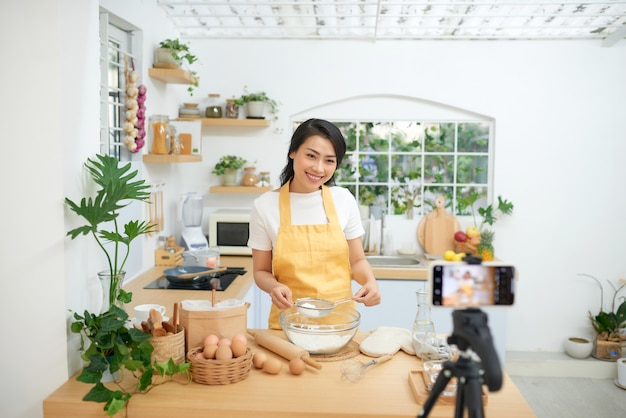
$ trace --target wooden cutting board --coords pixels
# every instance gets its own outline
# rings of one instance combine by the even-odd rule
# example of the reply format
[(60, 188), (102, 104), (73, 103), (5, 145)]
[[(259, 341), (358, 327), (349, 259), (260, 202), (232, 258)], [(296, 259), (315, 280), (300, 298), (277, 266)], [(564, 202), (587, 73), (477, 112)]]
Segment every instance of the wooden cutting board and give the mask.
[(418, 226), (417, 237), (420, 244), (427, 254), (436, 255), (441, 255), (447, 250), (454, 250), (455, 246), (454, 239), (454, 233), (460, 229), (460, 225), (455, 216), (446, 211), (445, 206), (445, 201), (442, 196), (438, 196), (435, 201), (436, 208), (422, 218)]

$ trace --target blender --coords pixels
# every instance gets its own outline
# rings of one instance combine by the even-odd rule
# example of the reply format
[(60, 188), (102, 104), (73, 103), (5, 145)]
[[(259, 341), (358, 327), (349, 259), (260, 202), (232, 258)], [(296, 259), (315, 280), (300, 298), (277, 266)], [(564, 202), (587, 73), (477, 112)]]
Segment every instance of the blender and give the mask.
[(183, 195), (180, 202), (179, 219), (182, 223), (181, 244), (186, 250), (191, 251), (208, 250), (208, 242), (202, 231), (203, 197), (199, 193), (192, 192)]

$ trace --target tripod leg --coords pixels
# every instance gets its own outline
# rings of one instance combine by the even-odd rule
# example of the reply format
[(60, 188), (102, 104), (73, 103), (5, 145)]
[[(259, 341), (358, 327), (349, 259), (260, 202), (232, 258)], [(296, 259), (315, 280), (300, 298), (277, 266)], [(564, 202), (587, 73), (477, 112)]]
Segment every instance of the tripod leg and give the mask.
[(418, 415), (418, 417), (427, 417), (435, 404), (439, 396), (443, 390), (447, 385), (451, 377), (451, 371), (445, 368), (438, 375), (434, 385), (429, 396), (422, 409)]
[(468, 411), (468, 418), (484, 418), (484, 413), (482, 401), (482, 395), (481, 384), (480, 379), (476, 378), (471, 378), (466, 381), (464, 385), (465, 401), (465, 405)]
[(457, 389), (455, 407), (455, 418), (463, 418), (464, 413), (465, 409), (465, 387), (464, 383), (465, 379), (457, 378)]

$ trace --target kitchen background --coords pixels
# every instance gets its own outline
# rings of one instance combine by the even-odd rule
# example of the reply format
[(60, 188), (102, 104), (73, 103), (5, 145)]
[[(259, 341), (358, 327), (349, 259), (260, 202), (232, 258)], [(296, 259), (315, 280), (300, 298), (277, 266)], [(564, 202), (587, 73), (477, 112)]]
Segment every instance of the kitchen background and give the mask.
[[(626, 236), (623, 156), (626, 150), (624, 102), (626, 95), (626, 44), (623, 40), (608, 49), (596, 41), (394, 42), (216, 40), (191, 43), (199, 59), (200, 86), (193, 98), (205, 99), (208, 93), (220, 93), (222, 98), (241, 95), (245, 84), (253, 91), (263, 90), (282, 103), (279, 120), (273, 127), (262, 129), (204, 129), (201, 164), (144, 165), (137, 155), (132, 158), (148, 181), (166, 181), (166, 231), (177, 232), (172, 213), (179, 195), (192, 190), (205, 194), (206, 206), (249, 206), (253, 197), (212, 195), (207, 190), (220, 182), (210, 171), (220, 155), (236, 153), (270, 171), (275, 182), (285, 160), (291, 119), (320, 106), (320, 116), (331, 117), (322, 106), (334, 101), (366, 96), (378, 97), (399, 96), (456, 107), (491, 117), (496, 121), (495, 195), (502, 195), (516, 204), (514, 215), (497, 221), (495, 243), (498, 257), (519, 267), (520, 275), (517, 303), (505, 313), (507, 351), (560, 352), (563, 339), (571, 335), (592, 335), (587, 311), (598, 311), (600, 295), (596, 285), (576, 274), (588, 272), (606, 283), (624, 276), (622, 237)], [(41, 401), (80, 368), (76, 341), (68, 335), (69, 309), (92, 309), (100, 303), (95, 273), (101, 266), (98, 251), (88, 239), (71, 241), (64, 235), (76, 222), (63, 207), (64, 196), (81, 197), (84, 187), (83, 161), (99, 150), (99, 56), (98, 23), (100, 6), (143, 30), (142, 82), (148, 87), (148, 113), (175, 116), (182, 101), (189, 101), (184, 87), (163, 84), (146, 76), (157, 43), (177, 35), (154, 0), (122, 1), (28, 0), (0, 4), (0, 33), (5, 41), (1, 74), (3, 143), (2, 185), (3, 205), (1, 228), (5, 236), (2, 253), (4, 290), (0, 299), (0, 317), (7, 319), (0, 360), (6, 388), (0, 394), (1, 416), (28, 418), (41, 416)], [(143, 258), (137, 267), (140, 271), (153, 265), (156, 236), (142, 240)], [(393, 311), (411, 321), (415, 313), (414, 303)], [(388, 116), (397, 108), (375, 108)]]

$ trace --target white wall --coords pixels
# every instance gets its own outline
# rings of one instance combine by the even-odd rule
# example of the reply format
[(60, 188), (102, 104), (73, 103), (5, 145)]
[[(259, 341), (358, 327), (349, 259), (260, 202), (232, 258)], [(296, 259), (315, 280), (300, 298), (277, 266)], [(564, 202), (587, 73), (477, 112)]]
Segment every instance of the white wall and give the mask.
[[(278, 134), (272, 129), (205, 129), (202, 163), (144, 167), (146, 179), (167, 181), (167, 233), (177, 233), (173, 210), (179, 195), (187, 191), (206, 191), (219, 180), (209, 172), (219, 156), (235, 152), (269, 170), (275, 180), (285, 160), (290, 117), (327, 102), (363, 95), (400, 95), (437, 102), (487, 115), (496, 119), (495, 190), (515, 203), (515, 215), (497, 222), (496, 250), (499, 257), (518, 265), (520, 272), (518, 303), (508, 314), (507, 349), (559, 352), (564, 337), (591, 333), (586, 311), (599, 309), (599, 294), (592, 283), (575, 275), (582, 271), (607, 281), (623, 276), (621, 236), (626, 232), (626, 222), (622, 216), (624, 172), (620, 159), (626, 149), (623, 99), (626, 95), (626, 42), (604, 49), (596, 42), (424, 42), (194, 41), (192, 48), (200, 57), (201, 87), (194, 97), (205, 99), (208, 93), (221, 93), (223, 98), (241, 94), (244, 84), (252, 90), (264, 90), (282, 103), (279, 125), (286, 133)], [(5, 202), (1, 224), (5, 239), (2, 255), (5, 289), (0, 297), (0, 315), (16, 321), (2, 347), (3, 376), (11, 376), (11, 386), (0, 394), (1, 415), (19, 418), (41, 416), (41, 401), (80, 367), (74, 341), (68, 337), (68, 309), (85, 309), (100, 303), (94, 276), (100, 254), (88, 244), (69, 241), (64, 235), (76, 221), (63, 210), (63, 196), (81, 193), (83, 160), (97, 151), (98, 125), (97, 48), (98, 2), (75, 0), (28, 0), (21, 2), (3, 2), (0, 7), (0, 33), (12, 42), (12, 58), (1, 68), (3, 98), (0, 109), (4, 137), (1, 191)], [(151, 62), (153, 45), (174, 33), (154, 0), (135, 1), (109, 0), (100, 3), (144, 31), (145, 65)], [(167, 85), (149, 79), (145, 66), (142, 80), (148, 87), (148, 112), (176, 115), (179, 104), (187, 100), (184, 86)], [(250, 205), (251, 196), (205, 195), (207, 206)], [(144, 240), (143, 266), (152, 265), (154, 239)], [(415, 316), (413, 304), (405, 309), (409, 320)]]

